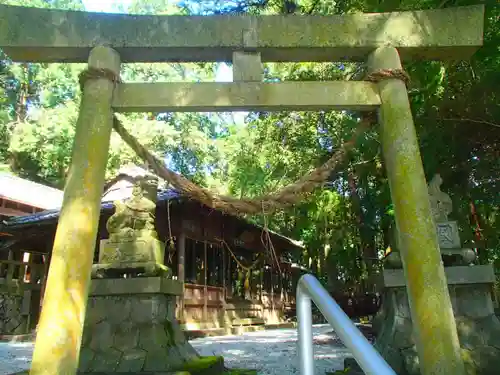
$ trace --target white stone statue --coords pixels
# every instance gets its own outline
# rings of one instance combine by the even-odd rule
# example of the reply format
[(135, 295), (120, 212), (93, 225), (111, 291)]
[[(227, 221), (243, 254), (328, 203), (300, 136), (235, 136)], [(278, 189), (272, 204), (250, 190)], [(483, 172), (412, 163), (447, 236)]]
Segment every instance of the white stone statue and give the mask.
[(436, 174), (430, 182), (428, 186), (429, 197), (430, 201), (432, 214), (434, 219), (436, 223), (448, 221), (448, 216), (452, 211), (452, 201), (449, 195), (441, 191), (440, 186), (442, 185), (443, 181), (440, 175)]

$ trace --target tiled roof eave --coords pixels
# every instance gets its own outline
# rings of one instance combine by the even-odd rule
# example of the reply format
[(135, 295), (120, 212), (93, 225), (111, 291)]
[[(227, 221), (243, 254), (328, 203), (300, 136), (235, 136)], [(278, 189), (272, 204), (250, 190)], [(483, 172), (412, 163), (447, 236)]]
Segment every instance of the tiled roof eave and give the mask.
[[(5, 231), (12, 232), (25, 229), (29, 227), (37, 227), (56, 224), (60, 215), (60, 209), (54, 209), (41, 212), (36, 214), (17, 217), (0, 223), (0, 232)], [(170, 189), (159, 192), (157, 204), (163, 204), (167, 201), (174, 201), (178, 202), (190, 199), (181, 196), (179, 192)], [(290, 243), (290, 245), (296, 249), (304, 249), (303, 245), (292, 239), (273, 231), (269, 230), (270, 234), (280, 238)], [(113, 202), (101, 202), (101, 213), (111, 211), (114, 207)], [(241, 220), (252, 226), (263, 229), (262, 227), (241, 218), (236, 219)], [(224, 214), (224, 216), (233, 216)]]
[[(54, 209), (40, 212), (32, 215), (26, 215), (17, 217), (7, 220), (0, 224), (0, 230), (3, 228), (10, 230), (20, 229), (29, 226), (37, 226), (51, 224), (58, 220), (60, 213), (60, 209)], [(178, 201), (181, 197), (176, 191), (163, 191), (158, 194), (158, 203), (174, 199)], [(101, 202), (101, 212), (111, 210), (115, 207), (112, 201)]]

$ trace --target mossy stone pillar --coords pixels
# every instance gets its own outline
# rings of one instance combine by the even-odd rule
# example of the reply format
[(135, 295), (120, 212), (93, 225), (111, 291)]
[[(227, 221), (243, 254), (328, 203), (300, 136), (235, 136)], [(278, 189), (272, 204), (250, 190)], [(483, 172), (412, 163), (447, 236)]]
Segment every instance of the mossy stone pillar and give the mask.
[[(426, 180), (424, 173), (405, 83), (398, 79), (388, 79), (378, 83), (381, 100), (379, 115), (381, 141), (396, 218), (411, 315), (414, 325), (414, 334), (422, 375), (464, 375), (466, 371), (461, 357), (456, 325), (454, 317), (431, 210)], [(368, 64), (371, 72), (383, 69), (402, 69), (398, 49), (391, 47), (380, 47), (370, 54)]]
[[(103, 190), (113, 116), (111, 105), (115, 84), (106, 78), (95, 78), (87, 81), (84, 86), (73, 146), (72, 160), (64, 192), (64, 198), (54, 242), (51, 261), (30, 373), (32, 375), (68, 375), (75, 374), (77, 370), (86, 307), (100, 211), (101, 197)], [(88, 68), (105, 69), (119, 76), (120, 64), (119, 54), (111, 48), (99, 46), (91, 50), (88, 62)]]

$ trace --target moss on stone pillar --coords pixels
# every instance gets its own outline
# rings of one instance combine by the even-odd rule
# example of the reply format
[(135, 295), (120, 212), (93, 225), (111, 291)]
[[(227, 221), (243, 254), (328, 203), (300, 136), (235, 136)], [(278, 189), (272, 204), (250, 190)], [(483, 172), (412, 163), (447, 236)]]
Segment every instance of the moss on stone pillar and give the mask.
[[(460, 354), (460, 347), (448, 289), (430, 206), (426, 181), (424, 173), (416, 134), (405, 84), (397, 79), (384, 80), (378, 84), (382, 103), (379, 112), (381, 141), (395, 212), (402, 258), (405, 274), (417, 350), (423, 375), (462, 375), (466, 372)], [(402, 69), (398, 51), (391, 47), (383, 47), (375, 50), (369, 57), (370, 72), (382, 69)]]
[[(106, 79), (99, 78), (87, 81), (84, 87), (74, 141), (71, 165), (64, 192), (64, 198), (53, 247), (51, 262), (30, 372), (31, 375), (70, 375), (76, 373), (89, 287), (91, 268), (94, 254), (109, 145), (112, 126), (112, 100), (114, 84)], [(91, 50), (88, 62), (90, 68), (107, 69), (118, 75), (120, 68), (120, 58), (113, 49), (105, 47), (97, 47)]]

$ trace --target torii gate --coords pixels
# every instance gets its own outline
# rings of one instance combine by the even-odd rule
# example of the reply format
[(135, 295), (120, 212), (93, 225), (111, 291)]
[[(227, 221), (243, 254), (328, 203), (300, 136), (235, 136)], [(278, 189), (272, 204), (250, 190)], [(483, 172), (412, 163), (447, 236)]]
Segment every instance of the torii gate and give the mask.
[(450, 60), (468, 58), (482, 45), (484, 9), (483, 5), (436, 10), (377, 14), (355, 14), (340, 16), (142, 16), (102, 14), (17, 7), (0, 5), (0, 46), (14, 62), (88, 62), (89, 68), (103, 69), (118, 77), (121, 62), (233, 62), (234, 83), (120, 83), (101, 77), (85, 81), (73, 149), (73, 155), (54, 245), (52, 259), (30, 374), (76, 374), (99, 215), (99, 210), (114, 112), (155, 111), (326, 110), (350, 109), (368, 111), (379, 108), (380, 134), (399, 231), (411, 311), (415, 327), (416, 341), (423, 375), (464, 374), (455, 322), (433, 222), (416, 134), (404, 82), (394, 78), (377, 83), (359, 81), (262, 83), (261, 62), (330, 61), (340, 60), (367, 61), (370, 73), (384, 69), (401, 69), (401, 60), (420, 59)]

